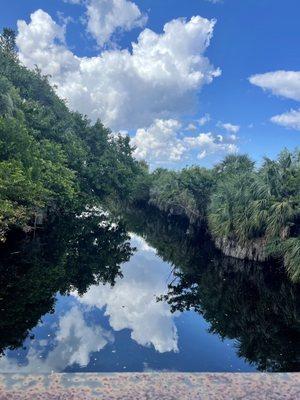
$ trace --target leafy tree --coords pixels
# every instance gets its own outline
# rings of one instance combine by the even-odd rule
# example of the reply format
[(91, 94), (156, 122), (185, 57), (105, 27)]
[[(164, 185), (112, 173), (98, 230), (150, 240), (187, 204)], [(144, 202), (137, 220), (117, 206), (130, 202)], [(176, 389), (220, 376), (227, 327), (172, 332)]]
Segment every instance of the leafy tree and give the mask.
[(9, 28), (4, 28), (2, 33), (0, 36), (0, 48), (5, 54), (10, 56), (16, 59), (16, 35), (15, 31)]
[(235, 156), (225, 160), (217, 169), (219, 173), (216, 189), (212, 196), (208, 214), (209, 226), (214, 237), (224, 237), (235, 241), (243, 246), (248, 246), (253, 241), (259, 239), (267, 249), (268, 254), (283, 259), (288, 273), (293, 280), (299, 280), (300, 268), (299, 260), (300, 256), (299, 239), (300, 229), (300, 153), (297, 149), (294, 153), (284, 150), (279, 156), (277, 160), (271, 160), (266, 157), (260, 170), (254, 170), (254, 164), (244, 156)]
[(27, 230), (40, 214), (44, 219), (49, 214), (83, 209), (86, 205), (108, 207), (114, 202), (128, 200), (135, 186), (135, 178), (140, 174), (141, 168), (139, 163), (133, 159), (129, 137), (115, 136), (98, 121), (94, 125), (84, 116), (70, 111), (62, 100), (58, 98), (48, 81), (38, 68), (33, 71), (26, 68), (19, 63), (15, 49), (15, 32), (5, 28), (0, 38), (0, 201), (2, 205), (0, 209), (0, 237), (3, 241), (9, 229), (16, 227)]
[(261, 168), (255, 169), (255, 163), (246, 155), (229, 155), (211, 170), (194, 166), (177, 171), (160, 168), (151, 173), (145, 171), (142, 176), (143, 182), (143, 195), (137, 194), (134, 200), (143, 199), (143, 203), (151, 205), (167, 215), (172, 216), (183, 216), (190, 224), (206, 228), (220, 248), (224, 251), (229, 247), (236, 250), (234, 254), (243, 257), (248, 257), (261, 260), (271, 256), (283, 260), (290, 278), (295, 281), (300, 280), (300, 248), (299, 244), (300, 230), (300, 150), (293, 151), (283, 150), (276, 161), (265, 158)]
[(175, 215), (182, 215), (186, 217), (193, 223), (205, 223), (206, 219), (206, 212), (211, 192), (214, 186), (214, 178), (211, 172), (203, 168), (197, 167), (191, 167), (178, 172), (161, 169), (154, 171), (152, 183), (150, 191), (150, 196), (149, 203), (156, 206), (162, 211)]

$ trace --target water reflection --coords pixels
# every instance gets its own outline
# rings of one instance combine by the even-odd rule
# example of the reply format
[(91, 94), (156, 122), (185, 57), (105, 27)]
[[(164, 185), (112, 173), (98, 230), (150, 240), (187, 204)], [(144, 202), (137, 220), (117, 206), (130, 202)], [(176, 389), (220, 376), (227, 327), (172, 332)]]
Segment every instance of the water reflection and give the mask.
[(157, 297), (165, 293), (167, 288), (166, 284), (170, 271), (168, 264), (163, 263), (153, 248), (149, 247), (145, 241), (133, 234), (131, 244), (136, 247), (138, 251), (131, 259), (129, 263), (125, 264), (122, 269), (123, 279), (118, 279), (114, 287), (94, 285), (81, 297), (77, 298), (80, 302), (91, 307), (105, 308), (105, 315), (109, 317), (109, 322), (114, 331), (120, 331), (127, 328), (131, 330), (131, 338), (139, 344), (143, 346), (148, 346), (153, 345), (156, 351), (162, 353), (170, 351), (178, 351), (177, 339), (177, 331), (169, 305), (164, 302), (157, 302)]
[[(89, 326), (86, 321), (82, 310), (79, 307), (75, 306), (60, 317), (57, 323), (51, 324), (46, 322), (43, 328), (50, 332), (45, 339), (33, 340), (30, 344), (28, 352), (22, 350), (16, 354), (9, 354), (0, 360), (0, 368), (1, 372), (41, 373), (60, 372), (64, 371), (66, 367), (75, 364), (81, 367), (85, 367), (90, 361), (90, 357), (91, 353), (99, 351), (114, 340), (113, 334), (109, 331), (104, 330), (101, 326)], [(41, 336), (37, 330), (37, 336)]]
[[(194, 310), (203, 316), (210, 324), (209, 331), (214, 334), (218, 334), (221, 339), (236, 339), (237, 354), (262, 371), (300, 371), (300, 316), (299, 285), (291, 284), (280, 265), (270, 264), (263, 265), (222, 256), (219, 252), (214, 249), (212, 243), (202, 234), (189, 232), (189, 228), (183, 224), (160, 216), (152, 209), (142, 227), (139, 223), (140, 217), (133, 221), (133, 225), (148, 241), (158, 249), (158, 254), (174, 266), (173, 274), (175, 278), (169, 285), (168, 295), (161, 296), (161, 300), (167, 301), (173, 311)], [(130, 217), (131, 221), (134, 213)]]
[(132, 253), (128, 235), (122, 227), (110, 224), (104, 215), (92, 213), (82, 218), (71, 216), (49, 222), (40, 234), (33, 239), (19, 240), (14, 234), (1, 248), (0, 275), (1, 279), (0, 292), (0, 353), (7, 348), (11, 349), (20, 347), (32, 328), (38, 324), (42, 315), (54, 311), (56, 293), (66, 294), (75, 288), (80, 294), (85, 293), (90, 285), (101, 282), (113, 284), (117, 276), (121, 274), (120, 265), (128, 260)]
[(132, 371), (155, 370), (200, 371), (250, 371), (255, 369), (281, 371), (299, 370), (299, 287), (290, 284), (279, 266), (241, 262), (222, 256), (202, 232), (193, 232), (186, 222), (175, 219), (164, 218), (153, 210), (135, 210), (123, 216), (127, 231), (135, 232), (130, 239), (122, 224), (111, 224), (104, 215), (86, 214), (84, 218), (70, 217), (50, 222), (34, 240), (23, 241), (10, 238), (7, 244), (2, 246), (0, 267), (1, 285), (0, 345), (5, 354), (0, 360), (0, 372), (101, 371)]

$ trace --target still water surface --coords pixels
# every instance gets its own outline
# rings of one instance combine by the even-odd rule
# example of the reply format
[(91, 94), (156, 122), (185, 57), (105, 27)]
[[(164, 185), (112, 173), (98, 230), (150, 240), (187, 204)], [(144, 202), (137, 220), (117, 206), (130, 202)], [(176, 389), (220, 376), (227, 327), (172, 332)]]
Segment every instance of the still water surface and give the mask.
[(0, 372), (51, 372), (176, 371), (222, 371), (299, 370), (299, 289), (289, 283), (281, 272), (274, 274), (268, 266), (242, 262), (224, 257), (180, 222), (176, 224), (153, 214), (145, 219), (129, 217), (126, 229), (92, 218), (70, 221), (52, 225), (40, 238), (26, 243), (9, 245), (2, 249), (3, 259), (0, 264), (4, 288), (1, 288), (1, 344)]

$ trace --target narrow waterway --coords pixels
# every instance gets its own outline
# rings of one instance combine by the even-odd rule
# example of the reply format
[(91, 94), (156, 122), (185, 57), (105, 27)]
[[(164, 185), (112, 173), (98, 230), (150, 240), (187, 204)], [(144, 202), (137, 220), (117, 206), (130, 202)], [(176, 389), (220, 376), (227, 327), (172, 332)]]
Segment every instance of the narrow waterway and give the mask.
[[(3, 355), (0, 359), (0, 372), (52, 372), (177, 371), (217, 371), (294, 370), (299, 367), (299, 329), (297, 288), (290, 284), (281, 273), (273, 273), (270, 266), (242, 262), (222, 256), (203, 245), (184, 228), (152, 217), (144, 228), (135, 226), (137, 233), (120, 233), (117, 228), (102, 223), (98, 236), (90, 229), (82, 236), (82, 225), (79, 236), (67, 241), (67, 251), (62, 244), (60, 235), (47, 244), (48, 235), (39, 241), (40, 251), (35, 247), (28, 249), (29, 243), (14, 252), (10, 248), (0, 265), (7, 287), (1, 289), (1, 343)], [(93, 262), (103, 264), (97, 272)], [(55, 255), (59, 243), (64, 249)], [(69, 261), (71, 250), (75, 254)]]

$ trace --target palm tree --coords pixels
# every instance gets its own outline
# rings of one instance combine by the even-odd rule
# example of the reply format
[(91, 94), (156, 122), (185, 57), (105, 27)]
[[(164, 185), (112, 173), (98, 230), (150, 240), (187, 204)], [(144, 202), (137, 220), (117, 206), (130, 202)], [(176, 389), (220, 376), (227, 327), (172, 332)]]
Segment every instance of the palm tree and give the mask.
[(253, 162), (246, 156), (229, 156), (214, 169), (218, 174), (218, 183), (212, 196), (208, 215), (209, 227), (214, 237), (232, 239), (244, 246), (256, 238), (261, 238), (263, 243), (267, 243), (269, 254), (283, 259), (287, 268), (288, 273), (293, 280), (300, 279), (300, 151), (296, 150), (293, 154), (285, 149), (275, 161), (266, 157), (260, 170), (255, 171)]

